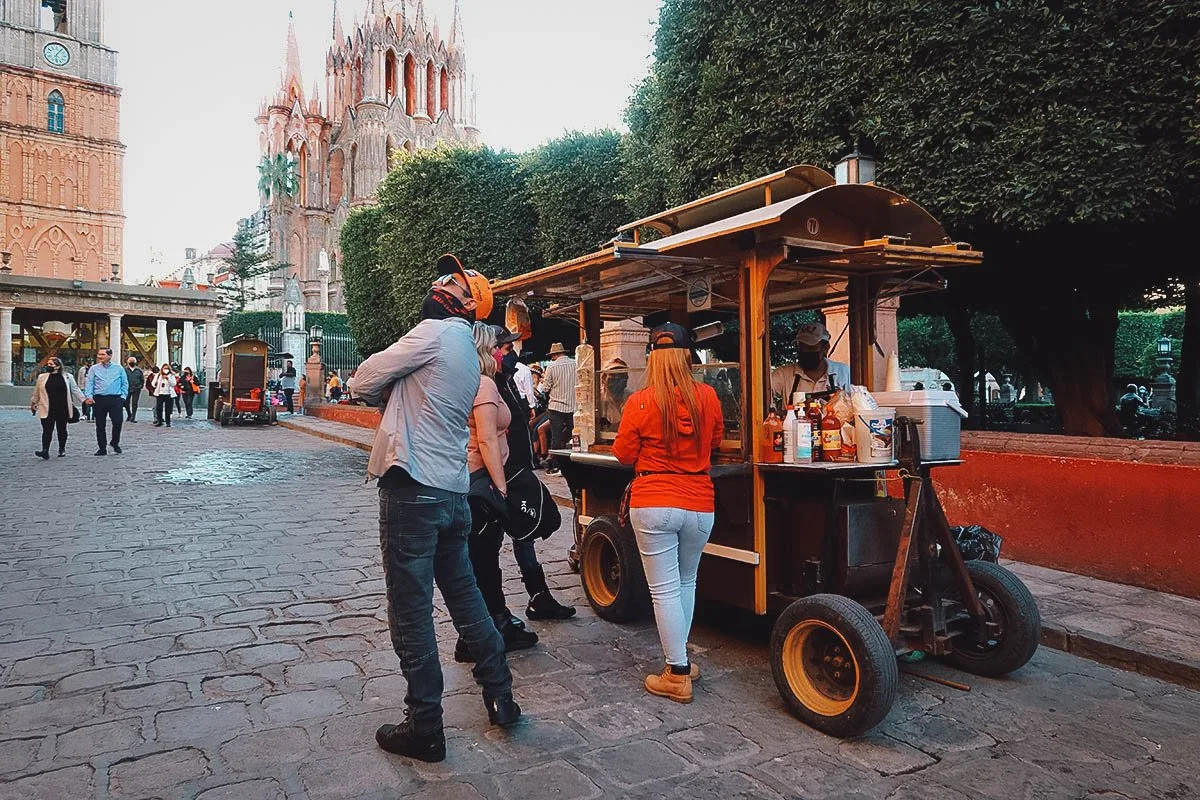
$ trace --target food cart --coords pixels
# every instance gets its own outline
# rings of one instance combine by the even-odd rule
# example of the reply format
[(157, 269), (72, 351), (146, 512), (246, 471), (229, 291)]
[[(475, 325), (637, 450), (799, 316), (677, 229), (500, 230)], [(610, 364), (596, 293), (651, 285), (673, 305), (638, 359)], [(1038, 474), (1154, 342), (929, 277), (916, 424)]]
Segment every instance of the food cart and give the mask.
[[(895, 192), (871, 184), (840, 184), (819, 168), (799, 165), (625, 226), (613, 242), (597, 252), (494, 284), (496, 295), (545, 302), (548, 315), (578, 318), (581, 342), (583, 399), (601, 396), (602, 325), (636, 320), (647, 328), (668, 320), (691, 327), (721, 321), (738, 360), (698, 362), (694, 374), (717, 388), (725, 415), (725, 436), (711, 470), (716, 492), (715, 525), (699, 570), (698, 595), (762, 615), (777, 615), (771, 638), (773, 674), (781, 694), (798, 718), (834, 736), (857, 736), (881, 721), (894, 702), (898, 683), (897, 657), (915, 651), (940, 656), (964, 670), (1001, 676), (1025, 664), (1036, 649), (1041, 625), (1033, 598), (1016, 577), (996, 564), (963, 561), (941, 508), (930, 471), (959, 462), (921, 458), (919, 420), (897, 417), (898, 454), (891, 463), (770, 463), (760, 432), (772, 401), (770, 317), (805, 309), (842, 310), (847, 319), (852, 383), (876, 390), (876, 312), (880, 300), (945, 288), (940, 270), (980, 265), (983, 254), (950, 240), (933, 216)], [(619, 502), (633, 471), (610, 455), (616, 426), (598, 422), (594, 402), (586, 402), (576, 414), (581, 451), (554, 451), (574, 498), (576, 557), (586, 595), (599, 616), (620, 623), (649, 613), (649, 595), (632, 530), (617, 524)]]
[(220, 377), (221, 397), (214, 402), (213, 417), (223, 426), (234, 424), (274, 424), (276, 420), (276, 411), (270, 400), (267, 388), (267, 374), (269, 347), (266, 342), (246, 333), (235, 338), (222, 347)]

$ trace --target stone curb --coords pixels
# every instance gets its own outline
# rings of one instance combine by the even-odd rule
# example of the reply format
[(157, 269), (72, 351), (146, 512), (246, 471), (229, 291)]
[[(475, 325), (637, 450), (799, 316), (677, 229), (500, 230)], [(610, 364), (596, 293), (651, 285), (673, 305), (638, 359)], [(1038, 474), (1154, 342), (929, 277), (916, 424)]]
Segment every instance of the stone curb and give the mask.
[(1134, 647), (1115, 639), (1096, 633), (1070, 629), (1053, 621), (1043, 621), (1041, 644), (1065, 652), (1124, 670), (1137, 673), (1193, 689), (1200, 689), (1200, 664)]
[[(1200, 690), (1200, 664), (1172, 658), (1143, 649), (1139, 649), (1100, 634), (1071, 629), (1052, 620), (1043, 620), (1041, 644), (1045, 646), (1117, 668), (1194, 689)], [(333, 432), (295, 424), (285, 420), (278, 420), (280, 426), (369, 452), (370, 445)], [(552, 495), (557, 504), (566, 508), (574, 508), (571, 498)]]

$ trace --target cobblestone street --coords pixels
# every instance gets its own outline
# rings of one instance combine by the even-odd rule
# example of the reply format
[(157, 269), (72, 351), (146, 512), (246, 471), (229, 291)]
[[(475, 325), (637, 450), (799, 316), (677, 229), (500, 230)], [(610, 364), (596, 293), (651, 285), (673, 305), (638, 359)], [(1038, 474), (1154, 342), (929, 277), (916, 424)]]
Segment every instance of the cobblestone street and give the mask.
[[(282, 428), (221, 428), (203, 421), (179, 422), (172, 430), (126, 424), (122, 456), (94, 457), (95, 435), (87, 422), (71, 426), (67, 458), (35, 459), (39, 426), (27, 412), (0, 409), (0, 800), (138, 798), (233, 800), (300, 798), (659, 798), (826, 798), (1098, 800), (1200, 797), (1200, 694), (1042, 647), (1029, 665), (1007, 680), (978, 679), (929, 662), (910, 669), (970, 683), (969, 693), (903, 674), (899, 699), (889, 718), (864, 740), (838, 741), (810, 730), (788, 715), (771, 678), (765, 635), (699, 622), (693, 638), (704, 673), (693, 704), (684, 707), (643, 693), (641, 677), (662, 665), (653, 623), (619, 627), (595, 618), (564, 558), (571, 534), (566, 527), (538, 548), (559, 597), (580, 609), (574, 621), (530, 624), (543, 637), (540, 647), (510, 656), (525, 720), (509, 732), (491, 727), (467, 667), (453, 662), (454, 631), (443, 609), (437, 611), (446, 682), (447, 760), (434, 766), (387, 755), (373, 743), (376, 726), (401, 719), (404, 684), (386, 632), (374, 487), (364, 485), (365, 453)], [(518, 579), (510, 581), (511, 606), (523, 616), (525, 598)]]

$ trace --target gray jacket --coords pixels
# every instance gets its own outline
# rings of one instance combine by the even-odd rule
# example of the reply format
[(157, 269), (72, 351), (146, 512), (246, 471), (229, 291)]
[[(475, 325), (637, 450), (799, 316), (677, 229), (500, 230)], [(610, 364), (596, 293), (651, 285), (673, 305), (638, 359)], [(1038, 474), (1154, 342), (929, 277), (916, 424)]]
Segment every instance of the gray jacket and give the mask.
[(394, 465), (405, 469), (414, 480), (427, 486), (465, 494), (469, 487), (466, 453), (469, 435), (467, 423), (479, 385), (480, 369), (470, 324), (463, 319), (423, 320), (388, 349), (371, 356), (358, 367), (354, 383), (355, 394), (370, 405), (385, 405), (367, 466), (369, 477), (378, 478)]

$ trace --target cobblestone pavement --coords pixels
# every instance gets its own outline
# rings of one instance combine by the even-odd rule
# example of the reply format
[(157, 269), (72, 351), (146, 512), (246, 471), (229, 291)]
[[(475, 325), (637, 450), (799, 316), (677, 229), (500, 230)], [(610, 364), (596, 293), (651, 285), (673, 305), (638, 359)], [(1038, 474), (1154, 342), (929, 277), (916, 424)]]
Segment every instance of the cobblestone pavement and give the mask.
[(544, 645), (510, 658), (527, 719), (510, 733), (491, 728), (468, 671), (452, 662), (453, 631), (439, 608), (439, 639), (446, 663), (449, 758), (439, 766), (416, 763), (379, 752), (371, 736), (379, 723), (398, 720), (404, 686), (384, 629), (374, 491), (363, 484), (364, 453), (281, 428), (222, 429), (201, 421), (166, 429), (128, 425), (123, 456), (96, 457), (88, 423), (73, 426), (67, 459), (35, 460), (37, 425), (26, 413), (0, 410), (0, 798), (230, 798), (588, 798), (592, 797), (781, 798), (1039, 798), (1196, 798), (1200, 741), (1200, 694), (1044, 648), (1015, 677), (997, 681), (949, 674), (974, 686), (968, 694), (906, 675), (892, 715), (867, 738), (842, 742), (816, 733), (789, 717), (772, 685), (763, 635), (699, 624), (693, 639), (705, 674), (690, 707), (643, 695), (639, 681), (660, 659), (652, 624), (618, 627), (594, 618), (562, 558), (568, 537), (562, 531), (541, 548), (559, 595), (581, 606), (577, 620), (536, 625)]

